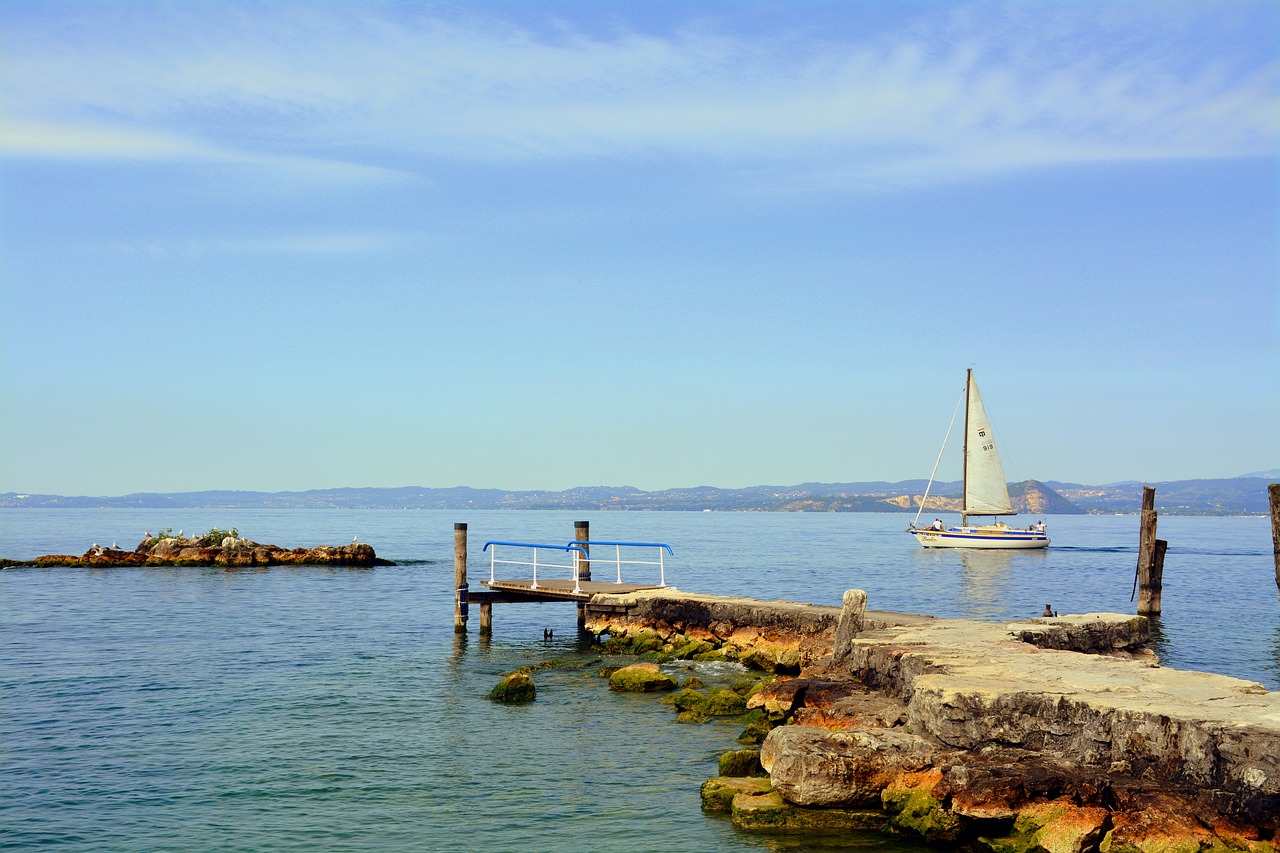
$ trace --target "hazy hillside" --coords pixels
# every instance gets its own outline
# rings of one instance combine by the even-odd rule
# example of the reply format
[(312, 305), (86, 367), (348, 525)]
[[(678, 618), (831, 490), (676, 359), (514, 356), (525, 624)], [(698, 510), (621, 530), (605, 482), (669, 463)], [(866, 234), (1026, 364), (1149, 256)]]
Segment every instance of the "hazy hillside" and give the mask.
[[(927, 483), (924, 479), (898, 482), (807, 483), (791, 486), (756, 486), (731, 490), (710, 486), (649, 491), (627, 486), (585, 486), (559, 491), (513, 491), (459, 487), (340, 488), (297, 492), (207, 491), (179, 493), (138, 493), (115, 497), (68, 496), (8, 493), (0, 495), (0, 507), (65, 508), (181, 508), (185, 507), (290, 508), (506, 509), (885, 512), (916, 512)], [(1140, 511), (1143, 484), (1138, 482), (1091, 486), (1081, 484), (1030, 480), (1009, 485), (1013, 506), (1024, 514), (1130, 513)], [(1226, 479), (1177, 481), (1157, 484), (1157, 508), (1165, 514), (1267, 514), (1268, 506), (1266, 487), (1274, 478), (1239, 477)], [(938, 511), (959, 511), (961, 482), (934, 483), (927, 506)]]

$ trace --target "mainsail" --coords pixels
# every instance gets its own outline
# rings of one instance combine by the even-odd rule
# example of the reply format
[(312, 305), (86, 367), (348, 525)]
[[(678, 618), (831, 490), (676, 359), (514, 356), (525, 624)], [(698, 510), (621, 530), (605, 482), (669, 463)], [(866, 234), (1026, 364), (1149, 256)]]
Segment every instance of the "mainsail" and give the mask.
[(990, 425), (975, 381), (970, 370), (968, 376), (966, 424), (964, 485), (965, 489), (962, 513), (966, 515), (1016, 515), (1011, 504), (1003, 470)]

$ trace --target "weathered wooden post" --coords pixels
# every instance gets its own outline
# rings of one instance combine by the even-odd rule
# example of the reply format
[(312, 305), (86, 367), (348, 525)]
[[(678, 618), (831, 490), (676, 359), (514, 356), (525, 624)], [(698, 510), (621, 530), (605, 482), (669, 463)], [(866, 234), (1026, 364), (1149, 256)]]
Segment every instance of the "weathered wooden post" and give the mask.
[[(584, 543), (590, 541), (589, 521), (574, 521), (575, 542)], [(583, 559), (577, 562), (577, 555), (575, 551), (576, 578), (578, 582), (591, 580), (590, 561)], [(577, 605), (577, 626), (579, 635), (585, 634), (586, 618), (586, 611), (584, 602)], [(589, 546), (582, 545), (583, 550), (589, 552)]]
[[(1151, 487), (1144, 487), (1140, 527), (1140, 545), (1137, 569), (1137, 577), (1139, 589), (1137, 612), (1141, 615), (1158, 615), (1161, 611), (1162, 569), (1165, 543), (1156, 539), (1157, 523), (1157, 513), (1155, 509), (1155, 489)], [(1158, 550), (1160, 557), (1160, 569), (1156, 570), (1156, 554)]]
[(483, 600), (480, 604), (480, 614), (479, 631), (482, 636), (492, 635), (492, 602)]
[(1270, 516), (1273, 541), (1273, 552), (1275, 567), (1275, 574), (1278, 592), (1280, 598), (1280, 484), (1269, 484), (1268, 489), (1270, 508)]
[[(589, 521), (574, 521), (575, 542), (581, 543), (590, 541), (589, 525)], [(583, 560), (577, 564), (577, 579), (584, 581), (591, 581), (590, 560)], [(589, 546), (582, 545), (583, 550), (589, 554)]]
[(467, 553), (467, 523), (455, 523), (454, 528), (455, 603), (455, 633), (463, 633), (467, 632), (468, 610)]

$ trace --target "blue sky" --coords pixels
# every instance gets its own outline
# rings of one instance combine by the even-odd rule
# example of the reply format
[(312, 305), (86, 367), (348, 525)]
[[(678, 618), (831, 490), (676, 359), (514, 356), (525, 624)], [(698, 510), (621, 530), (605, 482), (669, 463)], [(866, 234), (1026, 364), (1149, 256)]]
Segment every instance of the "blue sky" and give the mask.
[(94, 494), (227, 488), (269, 490), (402, 485), (555, 488), (594, 483), (655, 488), (927, 477), (969, 366), (975, 367), (1011, 477), (1089, 482), (1231, 476), (1280, 464), (1280, 336), (1277, 147), (1280, 136), (1280, 6), (1270, 2), (992, 3), (723, 2), (289, 3), (10, 2), (0, 5), (0, 491)]

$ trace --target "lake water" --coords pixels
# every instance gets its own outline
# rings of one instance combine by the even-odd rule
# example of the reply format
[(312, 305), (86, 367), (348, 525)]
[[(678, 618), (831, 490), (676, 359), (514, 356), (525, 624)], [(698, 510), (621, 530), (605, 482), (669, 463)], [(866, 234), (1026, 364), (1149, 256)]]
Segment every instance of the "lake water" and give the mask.
[[(612, 694), (590, 667), (537, 672), (538, 701), (525, 707), (496, 706), (484, 697), (505, 671), (551, 658), (593, 659), (575, 638), (573, 605), (496, 605), (492, 640), (479, 640), (474, 609), (471, 635), (460, 643), (452, 632), (453, 522), (469, 522), (472, 587), (488, 574), (485, 540), (563, 542), (573, 538), (573, 520), (590, 519), (593, 538), (671, 543), (666, 581), (682, 589), (838, 605), (845, 588), (865, 588), (871, 608), (998, 620), (1036, 616), (1048, 602), (1061, 612), (1130, 612), (1138, 517), (1049, 517), (1053, 546), (1045, 552), (949, 552), (922, 549), (903, 532), (909, 516), (877, 514), (464, 512), (369, 510), (0, 510), (0, 556), (25, 560), (44, 553), (83, 553), (93, 542), (134, 547), (145, 530), (236, 528), (251, 539), (287, 546), (347, 543), (354, 534), (400, 565), (369, 570), (289, 568), (231, 571), (209, 569), (17, 570), (0, 571), (0, 779), (0, 848), (80, 851), (755, 850), (913, 849), (900, 840), (854, 837), (769, 837), (738, 832), (726, 819), (702, 814), (697, 790), (741, 730), (734, 724), (681, 725), (656, 697)], [(1280, 614), (1266, 518), (1164, 517), (1159, 534), (1169, 541), (1159, 648), (1166, 665), (1233, 674), (1280, 690)], [(732, 672), (701, 666), (703, 680), (730, 679)]]

